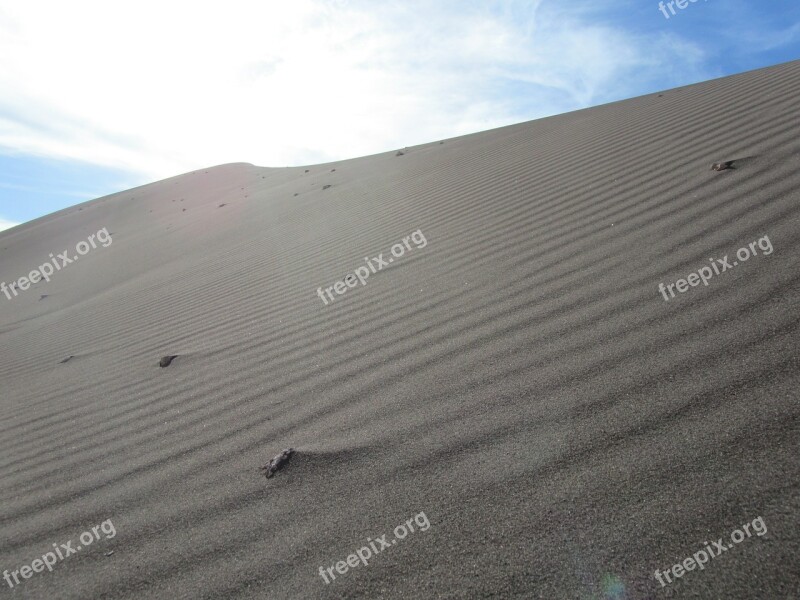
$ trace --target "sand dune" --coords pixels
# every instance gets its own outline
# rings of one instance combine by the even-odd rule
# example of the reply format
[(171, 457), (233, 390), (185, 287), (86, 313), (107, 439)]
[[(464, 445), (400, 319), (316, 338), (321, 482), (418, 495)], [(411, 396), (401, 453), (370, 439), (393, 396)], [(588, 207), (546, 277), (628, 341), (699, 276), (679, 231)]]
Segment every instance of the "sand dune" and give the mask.
[[(238, 163), (201, 170), (91, 201), (0, 233), (0, 278), (8, 284), (105, 228), (111, 239), (11, 299), (0, 295), (2, 569), (13, 571), (109, 519), (115, 529), (63, 560), (2, 593), (15, 598), (799, 598), (798, 289), (800, 245), (800, 61), (497, 130), (330, 164), (278, 169)], [(662, 588), (653, 576), (760, 516), (769, 528)], [(773, 247), (666, 301), (657, 286), (675, 282), (766, 235)], [(427, 240), (325, 305), (318, 294), (419, 229)], [(343, 575), (334, 565), (409, 520), (416, 530)], [(259, 469), (287, 447), (296, 451), (268, 480)], [(734, 168), (712, 172), (712, 163), (731, 160)], [(326, 583), (319, 569), (332, 567), (336, 578)]]

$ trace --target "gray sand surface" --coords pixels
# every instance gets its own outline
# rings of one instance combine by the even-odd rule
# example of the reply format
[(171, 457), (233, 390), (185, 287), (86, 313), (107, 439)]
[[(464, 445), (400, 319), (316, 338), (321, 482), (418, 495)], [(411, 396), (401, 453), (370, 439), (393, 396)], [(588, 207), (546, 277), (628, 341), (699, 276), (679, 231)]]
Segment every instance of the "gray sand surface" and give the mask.
[[(116, 531), (12, 588), (0, 579), (0, 598), (528, 598), (561, 599), (716, 598), (800, 598), (799, 487), (800, 61), (590, 109), (379, 155), (299, 168), (266, 168), (240, 163), (204, 169), (92, 201), (0, 233), (0, 280), (9, 283), (105, 227), (114, 239), (9, 300), (0, 294), (0, 570), (15, 570), (110, 518)], [(759, 516), (768, 528), (664, 587), (653, 577)], [(766, 235), (774, 247), (665, 302), (657, 286), (676, 281)], [(327, 305), (316, 295), (419, 229), (426, 240)], [(416, 531), (327, 584), (319, 573), (410, 519)], [(297, 452), (268, 480), (259, 468), (290, 446)], [(738, 159), (733, 170), (711, 171), (712, 163)], [(431, 523), (424, 532), (413, 523), (421, 512)]]

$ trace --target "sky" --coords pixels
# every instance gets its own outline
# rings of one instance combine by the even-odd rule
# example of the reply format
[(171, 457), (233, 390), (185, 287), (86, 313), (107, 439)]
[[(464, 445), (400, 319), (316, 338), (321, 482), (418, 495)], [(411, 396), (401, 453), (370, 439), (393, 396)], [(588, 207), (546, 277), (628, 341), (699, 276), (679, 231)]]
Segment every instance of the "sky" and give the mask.
[(196, 169), (235, 161), (271, 167), (299, 166), (357, 157), (531, 120), (764, 67), (800, 58), (800, 3), (795, 0), (675, 0), (661, 4), (652, 0), (294, 0), (287, 2), (228, 0), (224, 2), (45, 0), (30, 2), (0, 0), (0, 230), (84, 201)]

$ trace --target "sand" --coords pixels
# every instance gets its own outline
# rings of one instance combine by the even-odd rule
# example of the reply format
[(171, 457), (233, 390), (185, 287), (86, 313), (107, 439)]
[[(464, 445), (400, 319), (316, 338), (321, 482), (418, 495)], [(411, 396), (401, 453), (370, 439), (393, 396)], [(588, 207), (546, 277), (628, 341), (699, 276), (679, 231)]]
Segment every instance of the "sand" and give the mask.
[[(110, 518), (117, 535), (100, 539), (12, 588), (0, 579), (3, 597), (32, 598), (754, 598), (800, 598), (798, 382), (798, 264), (800, 252), (800, 61), (536, 121), (367, 157), (299, 168), (266, 168), (240, 163), (200, 170), (82, 204), (0, 233), (0, 279), (9, 283), (105, 227), (112, 239), (10, 301), (0, 294), (1, 569), (13, 571)], [(666, 302), (659, 289), (765, 235), (775, 247)], [(427, 241), (325, 306), (316, 288), (330, 286), (418, 229)], [(760, 516), (768, 528), (662, 588), (654, 576)], [(409, 520), (416, 531), (328, 583), (318, 573)], [(268, 480), (260, 468), (288, 447), (296, 451)], [(712, 172), (711, 164), (731, 160), (735, 168)], [(413, 521), (422, 512), (431, 524), (424, 532)]]

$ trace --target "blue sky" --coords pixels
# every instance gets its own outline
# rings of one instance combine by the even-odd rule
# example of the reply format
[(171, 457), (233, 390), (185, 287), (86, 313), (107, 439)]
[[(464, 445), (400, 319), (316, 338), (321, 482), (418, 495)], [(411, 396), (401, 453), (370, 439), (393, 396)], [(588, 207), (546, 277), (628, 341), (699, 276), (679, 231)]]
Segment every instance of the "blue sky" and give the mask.
[(370, 154), (538, 118), (732, 74), (800, 58), (800, 3), (794, 0), (673, 0), (672, 7), (652, 0), (427, 0), (294, 0), (290, 3), (232, 0), (221, 3), (75, 0), (70, 2), (0, 3), (0, 208), (0, 229), (100, 196), (198, 168), (238, 161), (276, 167), (316, 163)]

